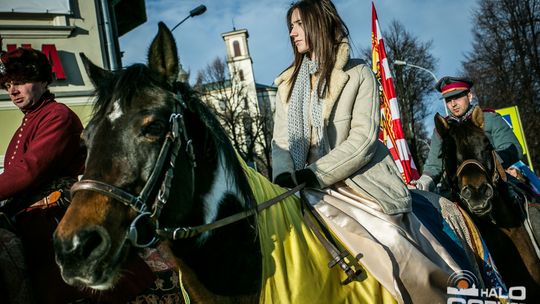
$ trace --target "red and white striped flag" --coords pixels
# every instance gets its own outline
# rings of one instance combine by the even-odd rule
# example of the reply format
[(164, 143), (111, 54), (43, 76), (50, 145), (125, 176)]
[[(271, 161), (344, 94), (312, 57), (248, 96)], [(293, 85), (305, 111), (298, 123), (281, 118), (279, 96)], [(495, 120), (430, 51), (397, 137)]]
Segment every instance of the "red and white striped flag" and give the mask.
[(396, 96), (391, 73), (388, 62), (383, 40), (381, 33), (375, 8), (372, 1), (372, 68), (378, 79), (382, 85), (382, 91), (380, 91), (381, 115), (381, 128), (380, 139), (386, 144), (402, 175), (403, 180), (408, 184), (411, 180), (420, 178), (416, 168), (403, 133), (398, 102)]

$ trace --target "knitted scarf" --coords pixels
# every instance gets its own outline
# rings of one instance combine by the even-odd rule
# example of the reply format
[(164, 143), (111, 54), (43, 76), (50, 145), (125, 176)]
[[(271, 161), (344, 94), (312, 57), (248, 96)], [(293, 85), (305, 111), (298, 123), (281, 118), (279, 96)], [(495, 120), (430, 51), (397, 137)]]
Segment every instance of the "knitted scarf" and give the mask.
[[(318, 144), (317, 147), (323, 147), (322, 142), (323, 129), (322, 106), (322, 102), (318, 97), (316, 88), (311, 94), (311, 86), (310, 75), (314, 74), (317, 70), (318, 66), (317, 62), (311, 60), (304, 55), (296, 80), (292, 89), (290, 100), (288, 115), (288, 132), (289, 150), (293, 160), (295, 170), (299, 170), (305, 167), (310, 147), (311, 137), (311, 128), (314, 127), (316, 139)], [(318, 78), (314, 87), (317, 88), (318, 82)]]
[(457, 117), (450, 113), (448, 117), (448, 120), (458, 122), (456, 123), (461, 123), (465, 121), (470, 119), (474, 109), (477, 106), (475, 105), (470, 104), (469, 107), (469, 108), (465, 114), (460, 117)]

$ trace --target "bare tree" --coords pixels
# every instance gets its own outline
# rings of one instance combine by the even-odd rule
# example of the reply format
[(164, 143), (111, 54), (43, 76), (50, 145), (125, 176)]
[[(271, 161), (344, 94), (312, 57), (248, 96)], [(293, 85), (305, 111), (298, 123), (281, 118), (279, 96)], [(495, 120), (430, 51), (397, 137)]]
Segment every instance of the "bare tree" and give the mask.
[[(435, 85), (434, 80), (430, 74), (415, 68), (411, 68), (404, 66), (390, 66), (394, 68), (394, 84), (401, 115), (402, 126), (405, 138), (409, 146), (414, 162), (421, 173), (429, 147), (428, 139), (432, 130), (426, 130), (422, 120), (428, 115), (427, 97), (433, 90)], [(397, 60), (402, 60), (408, 63), (420, 66), (430, 70), (434, 69), (437, 61), (430, 52), (432, 45), (432, 41), (423, 42), (406, 30), (403, 24), (396, 20), (393, 20), (388, 31), (382, 31), (389, 64)], [(371, 58), (371, 47), (363, 49), (363, 53), (367, 58)]]
[(271, 129), (268, 129), (268, 118), (273, 116), (265, 110), (261, 112), (256, 96), (250, 96), (247, 85), (242, 79), (239, 71), (229, 71), (225, 60), (218, 57), (204, 69), (198, 73), (194, 87), (200, 94), (203, 100), (213, 111), (221, 123), (235, 149), (248, 164), (267, 176), (271, 173), (270, 148)]
[(540, 129), (540, 121), (538, 117), (540, 109), (540, 0), (480, 0), (480, 6), (474, 14), (473, 35), (474, 33), (473, 51), (467, 54), (466, 60), (462, 63), (465, 74), (474, 80), (476, 94), (480, 105), (485, 107), (500, 108), (517, 105), (519, 109), (532, 162), (537, 172), (540, 168), (540, 139), (533, 131)]
[(271, 179), (272, 174), (271, 159), (271, 141), (273, 137), (273, 128), (274, 126), (273, 121), (274, 113), (271, 106), (271, 101), (268, 97), (263, 95), (259, 100), (259, 114), (257, 124), (260, 130), (259, 136), (256, 137), (256, 142), (260, 148), (260, 152), (256, 160), (259, 165), (259, 172), (260, 172)]

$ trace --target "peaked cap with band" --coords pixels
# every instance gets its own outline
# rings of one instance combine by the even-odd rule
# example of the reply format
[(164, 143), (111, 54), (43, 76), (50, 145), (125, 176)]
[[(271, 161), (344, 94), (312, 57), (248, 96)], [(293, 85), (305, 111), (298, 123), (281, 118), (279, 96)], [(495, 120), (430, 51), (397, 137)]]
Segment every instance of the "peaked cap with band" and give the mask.
[(460, 77), (444, 76), (436, 83), (435, 88), (437, 91), (441, 92), (443, 98), (451, 97), (462, 93), (471, 89), (474, 83), (469, 79), (464, 77)]

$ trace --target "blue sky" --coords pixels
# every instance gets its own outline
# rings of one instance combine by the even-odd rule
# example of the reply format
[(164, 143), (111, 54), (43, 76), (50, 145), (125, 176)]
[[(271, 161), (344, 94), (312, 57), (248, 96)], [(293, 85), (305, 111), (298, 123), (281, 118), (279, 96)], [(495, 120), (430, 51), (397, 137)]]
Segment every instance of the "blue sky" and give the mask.
[[(195, 77), (198, 71), (204, 68), (217, 57), (225, 58), (225, 48), (221, 34), (233, 30), (233, 25), (238, 29), (247, 29), (249, 33), (249, 46), (254, 68), (256, 82), (270, 85), (278, 74), (292, 62), (292, 55), (285, 20), (285, 14), (292, 1), (288, 0), (146, 0), (148, 21), (120, 38), (120, 47), (123, 54), (123, 66), (146, 61), (147, 49), (157, 30), (157, 22), (162, 21), (171, 28), (189, 14), (190, 10), (201, 4), (205, 5), (208, 9), (204, 14), (187, 20), (174, 31), (181, 63), (185, 70), (191, 71), (191, 81)], [(438, 67), (433, 71), (438, 77), (457, 74), (465, 53), (471, 51), (472, 10), (478, 5), (472, 0), (374, 0), (381, 28), (386, 31), (393, 18), (400, 21), (408, 31), (424, 42), (433, 40), (432, 54), (438, 60)], [(371, 0), (334, 0), (336, 7), (349, 28), (353, 45), (353, 55), (360, 56), (360, 49), (371, 45)], [(433, 111), (444, 112), (441, 101), (433, 97), (435, 105)]]

